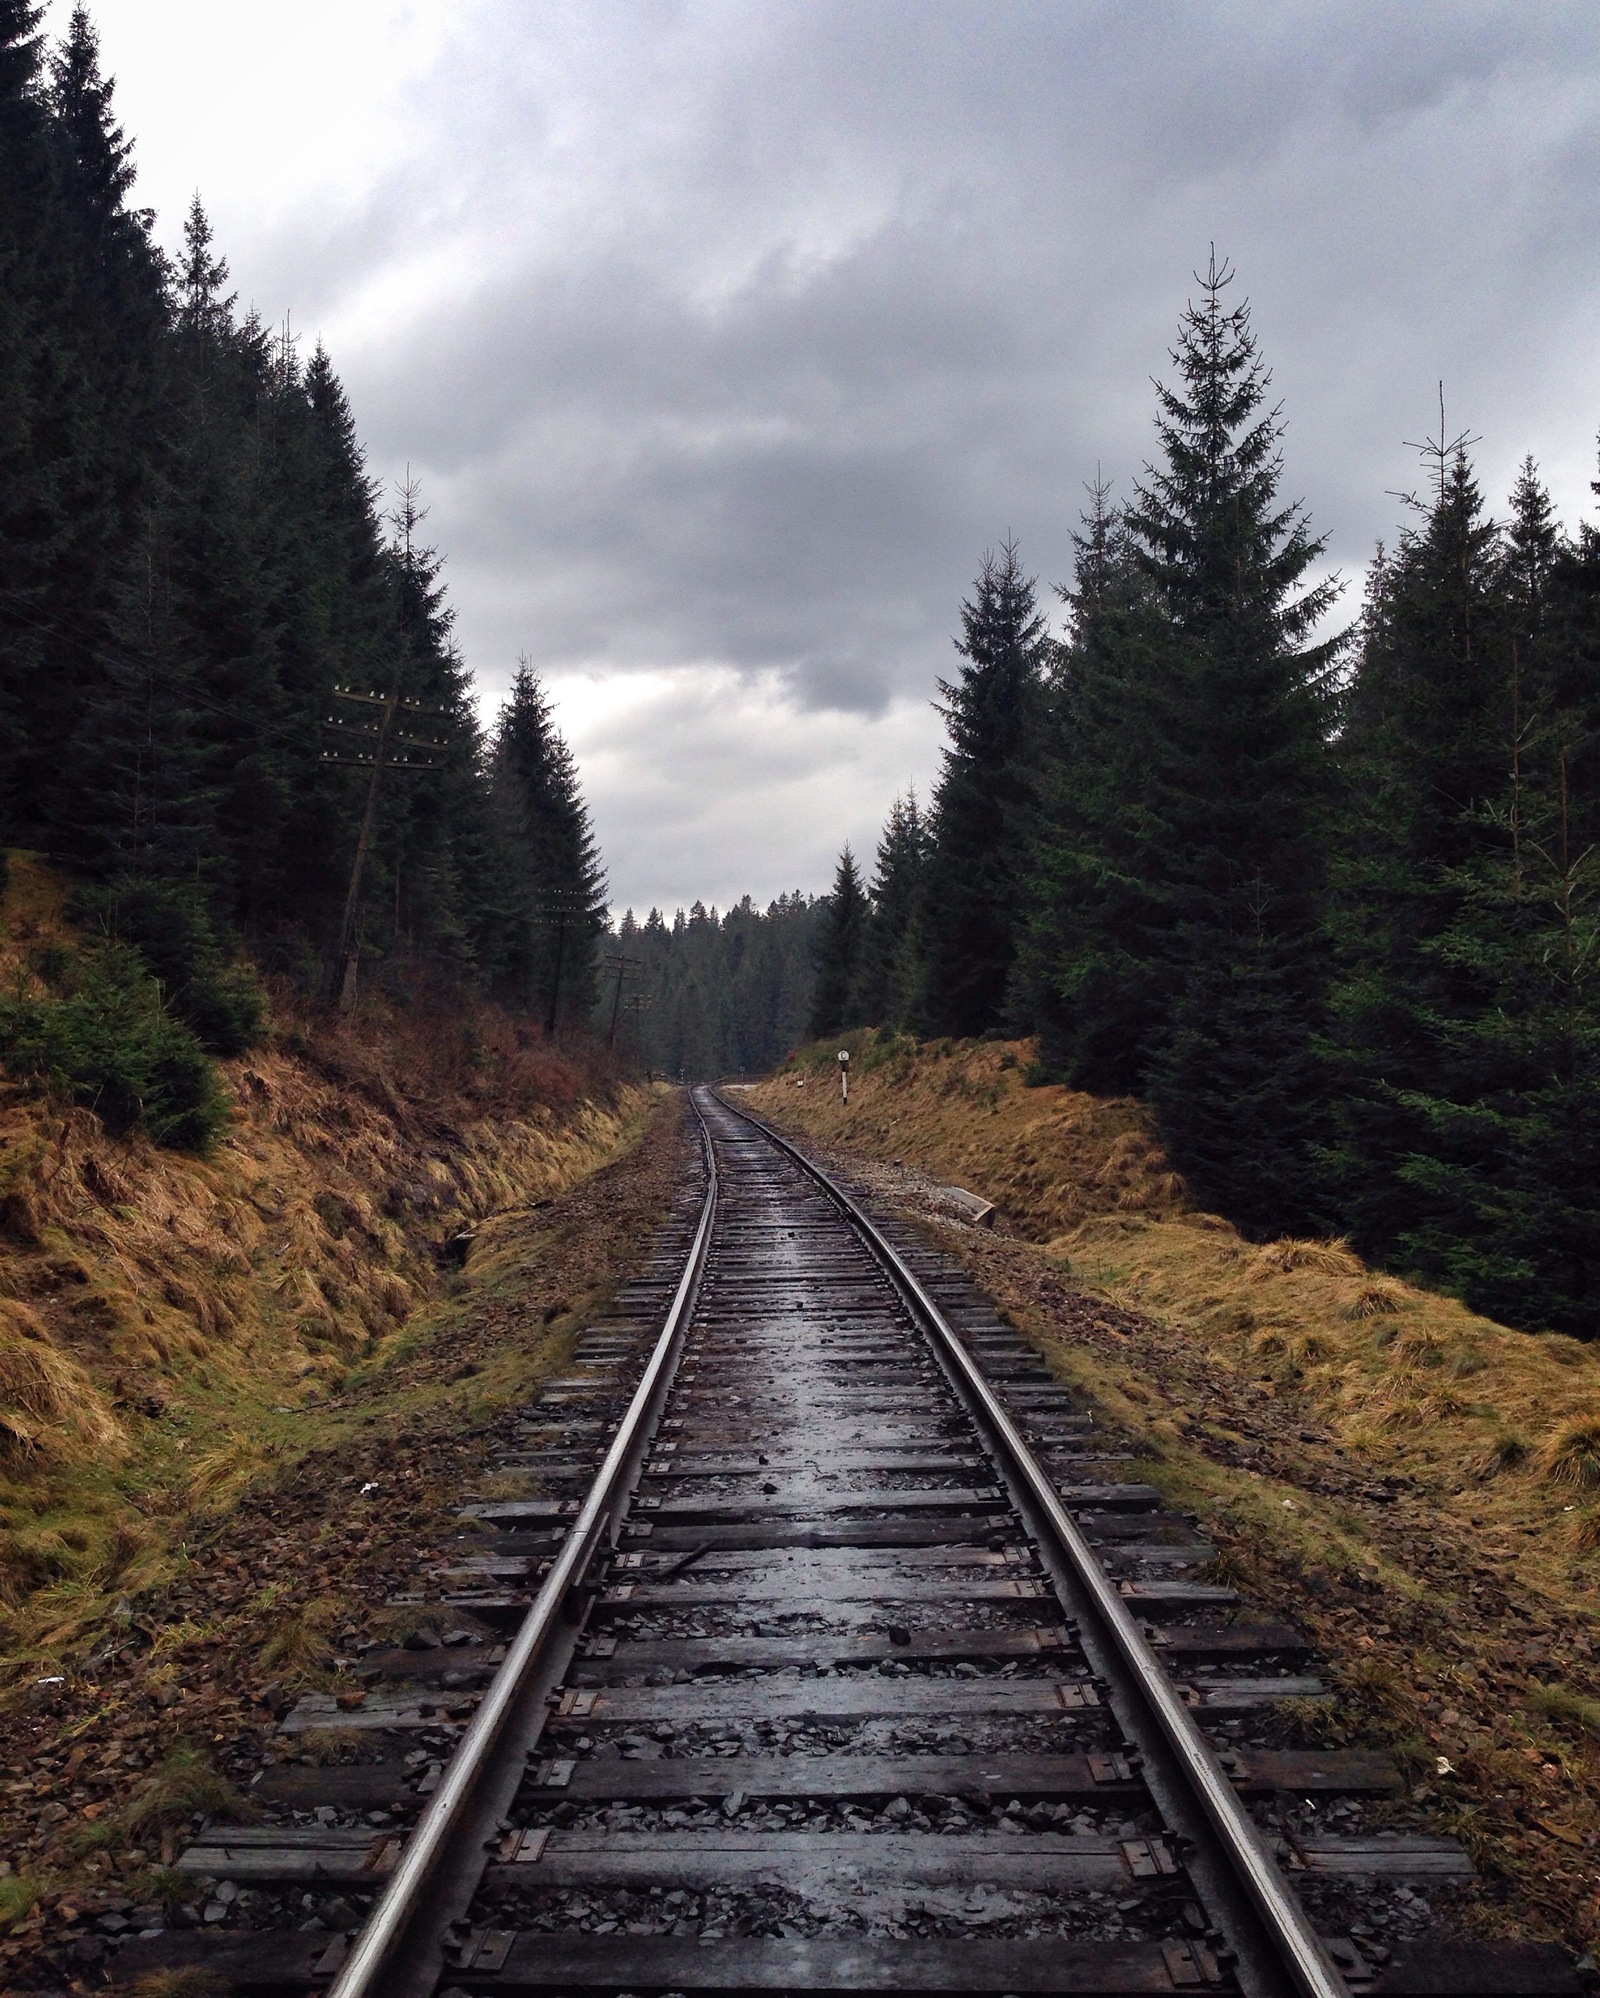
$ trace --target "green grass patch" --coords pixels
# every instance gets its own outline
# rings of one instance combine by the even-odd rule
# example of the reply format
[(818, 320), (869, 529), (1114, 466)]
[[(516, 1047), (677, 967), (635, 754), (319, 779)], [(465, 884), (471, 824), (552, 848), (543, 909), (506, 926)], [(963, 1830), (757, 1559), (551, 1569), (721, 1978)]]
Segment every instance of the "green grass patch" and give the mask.
[(1536, 1686), (1530, 1697), (1530, 1705), (1553, 1724), (1569, 1732), (1600, 1742), (1600, 1701), (1560, 1683)]

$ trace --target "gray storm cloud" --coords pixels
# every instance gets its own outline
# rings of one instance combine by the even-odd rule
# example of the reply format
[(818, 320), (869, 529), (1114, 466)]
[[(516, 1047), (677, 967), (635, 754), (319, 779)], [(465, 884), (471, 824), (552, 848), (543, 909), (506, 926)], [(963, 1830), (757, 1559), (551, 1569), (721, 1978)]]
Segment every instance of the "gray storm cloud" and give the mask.
[[(1589, 5), (984, 4), (961, 0), (443, 7), (428, 60), (395, 82), (359, 172), (269, 201), (219, 156), (225, 133), (188, 158), (131, 39), (158, 0), (117, 0), (101, 17), (128, 124), (176, 187), (222, 182), (218, 227), (245, 296), (328, 335), (378, 472), (421, 474), (469, 661), (492, 694), (524, 648), (553, 679), (585, 770), (619, 899), (641, 904), (823, 885), (844, 836), (867, 848), (895, 788), (936, 771), (935, 679), (949, 670), (958, 601), (984, 548), (1011, 532), (1046, 583), (1066, 576), (1083, 485), (1099, 466), (1124, 493), (1150, 447), (1151, 383), (1211, 242), (1238, 265), (1288, 418), (1287, 477), (1348, 576), (1391, 529), (1442, 379), (1494, 494), (1531, 449), (1571, 515), (1587, 501), (1600, 399), (1595, 338), (1600, 15)], [(210, 85), (250, 92), (245, 66)]]

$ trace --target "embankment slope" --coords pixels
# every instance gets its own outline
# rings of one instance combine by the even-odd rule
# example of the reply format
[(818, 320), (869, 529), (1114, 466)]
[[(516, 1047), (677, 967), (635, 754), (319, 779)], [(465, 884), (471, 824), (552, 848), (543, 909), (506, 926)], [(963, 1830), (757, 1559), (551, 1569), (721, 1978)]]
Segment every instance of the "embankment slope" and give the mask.
[[(544, 1045), (494, 1009), (444, 1004), (389, 1008), (347, 1028), (297, 1017), (282, 993), (268, 1042), (222, 1067), (234, 1110), (225, 1137), (203, 1158), (108, 1133), (94, 1114), (0, 1075), (0, 1661), (52, 1654), (171, 1569), (174, 1545), (270, 1462), (302, 1447), (311, 1417), (424, 1341), (470, 1245), (478, 1269), (502, 1236), (638, 1140), (658, 1095)], [(19, 855), (0, 912), (0, 976), (24, 976), (29, 954), (71, 943), (59, 880)]]

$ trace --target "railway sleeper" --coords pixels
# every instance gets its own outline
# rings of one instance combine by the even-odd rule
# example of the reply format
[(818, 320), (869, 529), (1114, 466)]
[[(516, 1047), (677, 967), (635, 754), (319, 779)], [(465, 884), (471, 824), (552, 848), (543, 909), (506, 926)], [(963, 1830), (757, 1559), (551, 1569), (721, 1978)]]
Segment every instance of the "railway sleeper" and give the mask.
[[(1001, 1755), (745, 1755), (735, 1758), (681, 1758), (641, 1761), (543, 1758), (533, 1765), (521, 1798), (659, 1802), (688, 1798), (807, 1799), (870, 1801), (956, 1797), (975, 1801), (1116, 1802), (1146, 1796), (1138, 1755), (1131, 1753)], [(1369, 1750), (1253, 1750), (1226, 1754), (1223, 1765), (1242, 1793), (1390, 1797), (1404, 1789), (1404, 1778), (1389, 1758)]]
[[(975, 1802), (1122, 1802), (1146, 1795), (1136, 1755), (1112, 1754), (1002, 1755), (759, 1755), (638, 1760), (540, 1757), (531, 1764), (519, 1797), (522, 1804), (628, 1800), (650, 1803), (703, 1799), (887, 1801), (951, 1796)], [(411, 1812), (436, 1788), (440, 1762), (419, 1756), (350, 1765), (306, 1766), (287, 1762), (265, 1772), (250, 1791), (251, 1803), (264, 1811)], [(1253, 1750), (1224, 1752), (1223, 1765), (1240, 1792), (1254, 1796), (1393, 1797), (1404, 1789), (1404, 1777), (1388, 1757), (1369, 1750)]]
[[(1216, 1989), (1226, 1974), (1202, 1942), (1085, 1942), (1056, 1936), (1021, 1940), (742, 1937), (730, 1940), (477, 1929), (462, 1932), (451, 1946), (448, 1976), (452, 1987), (487, 1998), (517, 1993), (694, 1992), (698, 1998), (733, 1998), (748, 1992), (785, 1993), (791, 1998), (838, 1998), (862, 1992), (1007, 1994), (1050, 1993), (1062, 1998), (1122, 1998), (1122, 1994)], [(1585, 1988), (1563, 1950), (1547, 1944), (1426, 1941), (1370, 1957), (1349, 1937), (1328, 1939), (1354, 1998), (1579, 1998)], [(169, 1935), (129, 1945), (118, 1958), (119, 1974), (135, 1977), (167, 1970), (197, 1970), (214, 1986), (271, 1997), (329, 1985), (349, 1955), (349, 1939), (322, 1931)]]
[[(995, 1832), (907, 1836), (888, 1831), (835, 1832), (562, 1830), (540, 1827), (505, 1833), (483, 1880), (489, 1891), (641, 1887), (742, 1888), (775, 1884), (794, 1894), (894, 1885), (909, 1895), (924, 1887), (980, 1883), (1044, 1893), (1130, 1888), (1139, 1881), (1177, 1877), (1181, 1860), (1160, 1836), (1073, 1835), (1038, 1832), (1015, 1838)], [(242, 1888), (261, 1884), (369, 1888), (392, 1874), (405, 1841), (393, 1832), (322, 1827), (226, 1827), (204, 1834), (178, 1861), (177, 1872), (210, 1885), (225, 1879)], [(1460, 1880), (1472, 1877), (1471, 1860), (1455, 1840), (1395, 1835), (1275, 1841), (1280, 1862), (1294, 1870), (1346, 1879)]]

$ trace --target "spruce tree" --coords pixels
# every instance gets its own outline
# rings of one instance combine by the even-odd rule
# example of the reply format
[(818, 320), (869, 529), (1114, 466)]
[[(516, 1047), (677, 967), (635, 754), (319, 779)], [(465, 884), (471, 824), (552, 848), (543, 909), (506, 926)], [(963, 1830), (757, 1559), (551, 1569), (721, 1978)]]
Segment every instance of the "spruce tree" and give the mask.
[(201, 878), (227, 920), (250, 908), (279, 829), (284, 797), (272, 763), (280, 706), (275, 628), (263, 514), (265, 493), (260, 426), (251, 419), (271, 392), (269, 355), (259, 329), (224, 317), (201, 336), (174, 343), (166, 358), (161, 436), (148, 458), (132, 534), (108, 578), (101, 674), (82, 699), (74, 755), (49, 799), (59, 845), (89, 869)]
[(915, 1003), (920, 949), (920, 907), (929, 842), (914, 790), (895, 799), (877, 848), (870, 904), (851, 1007), (860, 1022), (894, 1030), (904, 1025)]
[(1163, 736), (1167, 632), (1156, 595), (1105, 482), (1096, 480), (1075, 546), (1075, 582), (1058, 590), (1069, 612), (1067, 633), (1047, 681), (1038, 796), (1029, 845), (1028, 918), (1018, 974), (1027, 1017), (1038, 1036), (1040, 1078), (1056, 1076), (1105, 1095), (1140, 1089), (1173, 997), (1177, 973), (1172, 889), (1149, 796), (1152, 773), (1149, 746)]
[[(106, 445), (120, 445), (148, 414), (159, 338), (166, 328), (165, 263), (151, 236), (153, 213), (127, 206), (136, 180), (132, 145), (115, 119), (113, 82), (102, 74), (98, 36), (81, 5), (71, 15), (67, 36), (51, 63), (48, 96), (56, 145), (61, 217), (69, 239), (58, 246), (71, 285), (63, 304), (76, 322), (78, 352), (92, 366)], [(137, 453), (111, 468), (123, 481), (136, 477)]]
[(33, 838), (45, 837), (49, 788), (63, 773), (67, 742), (84, 703), (95, 692), (116, 563), (127, 545), (153, 427), (164, 315), (161, 262), (149, 239), (150, 217), (125, 205), (132, 178), (129, 148), (111, 113), (111, 86), (100, 76), (95, 36), (81, 8), (73, 15), (66, 44), (47, 66), (37, 37), (38, 9), (9, 3), (0, 10), (0, 571), (0, 667), (17, 725), (0, 749), (0, 815)]
[(49, 591), (50, 557), (62, 523), (51, 500), (49, 403), (51, 338), (46, 309), (49, 234), (54, 210), (48, 129), (41, 91), (40, 7), (25, 0), (0, 0), (0, 843), (25, 837), (35, 828), (37, 785), (48, 756), (34, 714), (48, 681), (47, 646), (54, 606)]
[[(148, 487), (152, 436), (159, 428), (166, 313), (164, 262), (151, 239), (152, 215), (127, 206), (135, 178), (131, 146), (115, 119), (112, 83), (101, 74), (97, 36), (81, 6), (71, 15), (67, 37), (50, 64), (45, 96), (51, 116), (55, 185), (50, 310), (57, 378), (49, 398), (53, 433), (67, 443), (51, 473), (52, 502), (63, 527), (52, 556), (50, 590), (54, 605), (50, 668), (33, 696), (33, 724), (48, 757), (59, 759), (76, 715), (97, 693), (100, 660), (114, 615), (118, 567), (135, 534)], [(49, 811), (49, 772), (39, 794)]]
[(1150, 1091), (1174, 1153), (1202, 1199), (1223, 1206), (1249, 1228), (1304, 1225), (1315, 1215), (1308, 1149), (1314, 1126), (1317, 1071), (1312, 1040), (1321, 1022), (1320, 928), (1333, 774), (1329, 740), (1334, 718), (1332, 680), (1341, 641), (1310, 642), (1337, 595), (1337, 583), (1306, 584), (1324, 544), (1311, 536), (1302, 507), (1280, 502), (1282, 415), (1264, 405), (1270, 377), (1260, 359), (1247, 303), (1224, 304), (1231, 273), (1211, 259), (1199, 304), (1186, 311), (1174, 356), (1179, 386), (1158, 388), (1161, 463), (1147, 471), (1126, 523), (1171, 633), (1168, 731), (1159, 753), (1157, 809), (1170, 841), (1173, 914), (1182, 980), (1150, 1069)]
[(516, 876), (508, 976), (530, 1001), (542, 1004), (550, 1027), (588, 1020), (596, 1001), (595, 946), (605, 926), (606, 884), (572, 754), (556, 728), (550, 701), (527, 658), (522, 658), (499, 717), (491, 758), (502, 823), (511, 831), (509, 851)]
[(1049, 995), (1051, 1040), (1071, 1054), (1074, 1081), (1143, 1088), (1155, 1104), (1167, 1142), (1198, 1195), (1256, 1230), (1309, 1223), (1314, 1199), (1309, 1158), (1318, 1071), (1314, 1050), (1321, 1001), (1320, 921), (1334, 772), (1329, 748), (1339, 641), (1312, 642), (1338, 586), (1306, 580), (1322, 551), (1299, 506), (1280, 501), (1282, 414), (1265, 404), (1268, 382), (1245, 304), (1225, 303), (1232, 273), (1213, 259), (1178, 329), (1175, 386), (1157, 385), (1159, 460), (1148, 468), (1119, 527), (1098, 512), (1080, 549), (1074, 638), (1061, 672), (1051, 787), (1035, 874), (1063, 867), (1050, 918), (1033, 928), (1026, 981)]
[(955, 647), (965, 662), (954, 682), (940, 682), (948, 738), (932, 809), (932, 829), (921, 902), (922, 947), (920, 1020), (929, 1032), (970, 1036), (998, 1027), (1004, 1017), (1024, 914), (1024, 861), (1035, 782), (1041, 679), (1049, 647), (1044, 618), (1036, 611), (1033, 581), (1023, 573), (1015, 543), (1006, 542), (997, 556), (985, 555), (973, 596), (962, 604), (962, 634)]
[(832, 889), (826, 903), (817, 949), (817, 976), (808, 1025), (809, 1036), (816, 1040), (864, 1023), (854, 1009), (870, 914), (868, 900), (850, 847), (847, 843), (840, 854)]
[[(376, 484), (368, 476), (347, 399), (326, 351), (318, 345), (295, 389), (272, 400), (271, 503), (273, 603), (284, 710), (276, 747), (289, 798), (279, 838), (280, 878), (260, 923), (286, 953), (334, 937), (339, 922), (348, 866), (347, 831), (356, 807), (350, 775), (323, 758), (342, 738), (325, 727), (330, 713), (351, 720), (355, 711), (334, 699), (335, 687), (370, 689), (389, 684), (398, 645), (393, 581), (378, 515)], [(209, 227), (192, 246), (185, 292), (190, 322), (202, 325), (221, 305), (227, 268), (210, 255)]]
[(1429, 1227), (1427, 1194), (1402, 1189), (1404, 1162), (1430, 1148), (1420, 1103), (1453, 1095), (1444, 1023), (1477, 1015), (1489, 999), (1482, 971), (1437, 947), (1461, 915), (1464, 894), (1499, 844), (1487, 808), (1501, 798), (1510, 762), (1513, 725), (1503, 546), (1462, 448), (1450, 449), (1442, 436), (1432, 452), (1436, 489), (1421, 518), (1372, 569), (1340, 754), (1349, 787), (1331, 922), (1341, 973), (1334, 997), (1332, 1049), (1336, 1136), (1327, 1156), (1330, 1193), (1345, 1224), (1369, 1251), (1394, 1255), (1408, 1232)]

